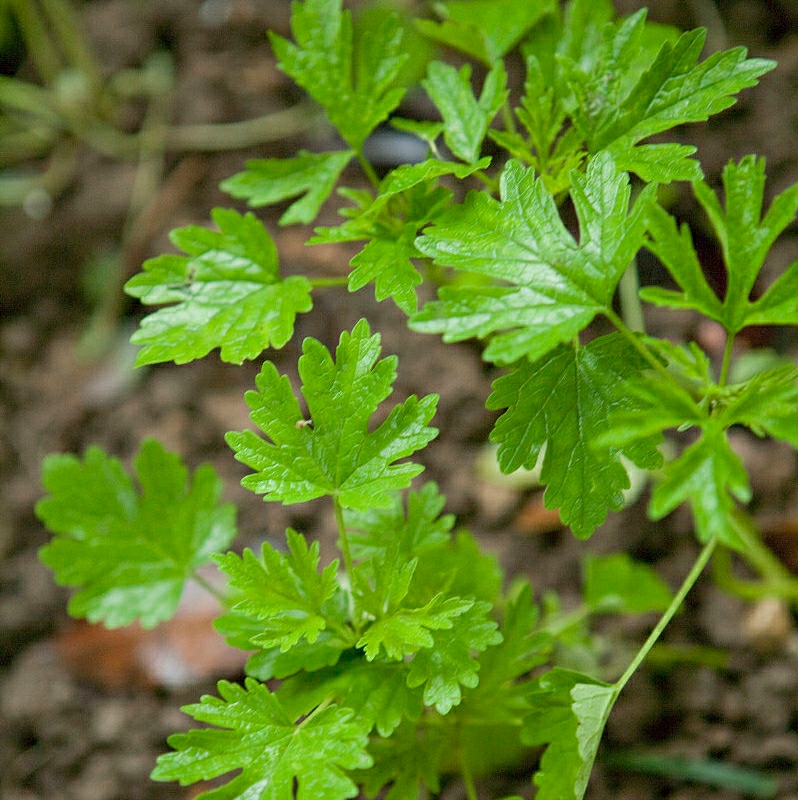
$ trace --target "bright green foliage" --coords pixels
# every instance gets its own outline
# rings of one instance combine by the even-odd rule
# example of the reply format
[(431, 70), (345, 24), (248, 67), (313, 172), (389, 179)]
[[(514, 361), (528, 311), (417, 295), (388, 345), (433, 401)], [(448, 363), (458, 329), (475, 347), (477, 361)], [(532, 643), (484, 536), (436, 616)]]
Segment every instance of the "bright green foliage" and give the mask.
[(525, 722), (522, 737), (530, 745), (548, 745), (534, 780), (538, 788), (536, 800), (580, 800), (584, 795), (603, 729), (616, 696), (615, 687), (596, 681), (588, 676), (555, 667), (538, 680), (538, 687), (529, 699), (532, 709)]
[(420, 490), (408, 492), (405, 510), (400, 496), (394, 495), (392, 507), (357, 512), (348, 510), (345, 516), (353, 558), (366, 559), (382, 554), (389, 548), (396, 548), (396, 558), (403, 564), (434, 547), (448, 543), (455, 518), (450, 514), (440, 516), (446, 500), (439, 492), (436, 483), (428, 482)]
[(466, 64), (458, 71), (454, 67), (434, 60), (429, 66), (427, 78), (421, 83), (442, 115), (444, 126), (444, 140), (454, 155), (469, 164), (474, 164), (480, 159), (480, 149), (490, 123), (506, 100), (509, 92), (506, 88), (507, 75), (502, 62), (498, 62), (486, 76), (479, 99), (475, 98), (471, 84), (471, 67)]
[(255, 159), (247, 162), (245, 171), (237, 174), (222, 182), (221, 188), (236, 199), (246, 199), (252, 208), (277, 203), (298, 195), (304, 196), (296, 201), (284, 212), (279, 221), (281, 225), (300, 223), (309, 224), (315, 219), (322, 205), (333, 190), (340, 175), (354, 155), (353, 151), (328, 152), (315, 154), (301, 149), (296, 157), (288, 159)]
[(710, 423), (704, 428), (701, 438), (685, 450), (680, 457), (665, 467), (663, 480), (655, 487), (649, 511), (654, 519), (660, 519), (685, 501), (690, 503), (695, 520), (699, 538), (705, 543), (714, 537), (731, 546), (739, 546), (736, 530), (734, 498), (742, 502), (749, 502), (751, 494), (747, 473), (739, 457), (731, 448), (726, 435), (719, 425)]
[(584, 602), (597, 613), (641, 613), (653, 611), (664, 611), (672, 600), (672, 594), (667, 586), (651, 567), (645, 564), (633, 561), (626, 553), (617, 553), (607, 556), (588, 556), (584, 563)]
[(88, 448), (83, 460), (67, 454), (50, 455), (45, 461), (42, 481), (49, 494), (36, 505), (36, 514), (57, 537), (40, 549), (40, 559), (53, 570), (60, 584), (80, 588), (69, 602), (69, 613), (114, 628), (136, 621), (149, 628), (173, 616), (186, 581), (199, 566), (209, 563), (213, 555), (228, 546), (236, 534), (234, 506), (220, 503), (221, 483), (210, 465), (200, 467), (189, 482), (187, 470), (178, 457), (153, 440), (145, 440), (134, 464), (140, 492), (119, 461), (95, 447)]
[(679, 285), (681, 292), (649, 286), (641, 292), (642, 298), (661, 305), (694, 309), (719, 323), (732, 335), (750, 325), (771, 325), (798, 324), (798, 303), (795, 292), (798, 287), (798, 265), (794, 264), (756, 300), (752, 301), (751, 294), (766, 257), (775, 240), (794, 219), (798, 210), (798, 185), (787, 189), (775, 198), (766, 214), (762, 216), (765, 175), (764, 160), (748, 156), (737, 164), (730, 162), (723, 171), (725, 208), (704, 181), (694, 183), (694, 192), (706, 213), (721, 244), (727, 276), (727, 287), (722, 302), (707, 283), (693, 246), (689, 229), (685, 226), (678, 230), (672, 217), (658, 207), (652, 208), (650, 222), (651, 240), (648, 246), (663, 262)]
[(424, 686), (424, 703), (436, 708), (439, 713), (445, 714), (462, 699), (461, 686), (472, 688), (478, 684), (479, 661), (472, 655), (502, 641), (495, 622), (487, 616), (492, 608), (489, 603), (480, 601), (471, 605), (469, 609), (455, 620), (450, 630), (443, 628), (433, 633), (431, 646), (417, 652), (410, 666), (408, 677), (408, 687)]
[(506, 364), (525, 356), (534, 361), (582, 331), (597, 314), (609, 312), (618, 281), (641, 245), (645, 228), (645, 217), (653, 199), (653, 186), (647, 186), (629, 210), (630, 190), (628, 175), (617, 170), (611, 157), (603, 153), (592, 160), (584, 176), (575, 176), (572, 195), (580, 226), (580, 239), (577, 243), (563, 223), (544, 181), (515, 161), (509, 162), (501, 177), (501, 202), (483, 193), (471, 192), (463, 205), (450, 208), (417, 242), (418, 248), (438, 265), (454, 267), (514, 284), (510, 287), (459, 286), (440, 289), (440, 300), (426, 305), (411, 319), (411, 326), (419, 331), (443, 333), (445, 342), (492, 335), (484, 358)]
[(540, 18), (552, 11), (555, 6), (554, 0), (532, 0), (520, 3), (515, 0), (447, 0), (435, 4), (435, 10), (443, 20), (439, 23), (429, 20), (418, 20), (416, 24), (425, 35), (443, 44), (454, 48), (477, 59), (489, 68), (493, 66), (511, 50)]
[(327, 627), (327, 606), (334, 608), (334, 604), (330, 603), (339, 588), (336, 579), (338, 561), (333, 561), (319, 574), (319, 546), (317, 542), (309, 547), (303, 536), (289, 529), (287, 536), (289, 555), (283, 555), (264, 543), (260, 560), (247, 548), (241, 557), (231, 552), (217, 557), (217, 562), (222, 570), (230, 576), (229, 587), (235, 591), (231, 610), (258, 619), (261, 631), (251, 638), (251, 643), (264, 648), (278, 646), (283, 653), (304, 637), (311, 644), (317, 640), (319, 633)]
[(182, 364), (204, 356), (218, 346), (223, 360), (235, 363), (254, 358), (269, 346), (281, 347), (292, 337), (295, 314), (311, 310), (310, 283), (303, 275), (280, 278), (276, 246), (263, 225), (250, 213), (243, 216), (232, 210), (215, 209), (212, 214), (219, 232), (192, 225), (173, 231), (170, 238), (188, 256), (164, 255), (145, 261), (143, 271), (126, 282), (125, 291), (147, 305), (168, 305), (144, 318), (131, 341), (143, 345), (137, 360), (138, 366), (171, 360)]
[(350, 291), (356, 291), (373, 281), (377, 300), (383, 300), (390, 296), (407, 315), (417, 311), (416, 287), (423, 281), (412, 260), (423, 257), (414, 244), (418, 231), (436, 218), (451, 200), (451, 191), (435, 184), (434, 180), (451, 174), (462, 180), (477, 170), (486, 168), (491, 161), (488, 157), (466, 165), (431, 158), (417, 164), (400, 166), (388, 173), (380, 183), (376, 197), (366, 191), (341, 190), (356, 206), (340, 211), (348, 220), (334, 228), (317, 228), (310, 244), (333, 242), (368, 240), (367, 246), (349, 262), (353, 268), (348, 281)]
[(490, 439), (499, 443), (498, 461), (504, 472), (534, 468), (543, 446), (545, 451), (540, 479), (547, 487), (544, 497), (547, 507), (560, 509), (561, 519), (579, 536), (586, 539), (605, 518), (607, 509), (619, 510), (624, 505), (623, 490), (629, 487), (629, 477), (620, 457), (625, 456), (642, 467), (650, 469), (659, 465), (661, 458), (656, 450), (657, 438), (637, 439), (633, 446), (601, 445), (596, 443), (605, 428), (607, 416), (634, 408), (634, 398), (618, 391), (623, 382), (638, 374), (645, 364), (638, 353), (621, 337), (617, 334), (597, 339), (585, 346), (577, 348), (562, 345), (537, 362), (522, 361), (510, 372), (496, 381), (487, 403), (490, 409), (508, 409), (495, 426)]
[(698, 178), (701, 174), (699, 163), (691, 158), (696, 148), (674, 143), (641, 144), (645, 139), (684, 124), (702, 121), (733, 104), (738, 91), (755, 84), (758, 78), (775, 66), (773, 61), (746, 58), (745, 48), (734, 48), (699, 61), (706, 34), (701, 29), (678, 35), (673, 29), (647, 24), (645, 10), (615, 22), (611, 3), (592, 0), (573, 0), (562, 15), (557, 11), (534, 27), (522, 50), (528, 58), (526, 92), (517, 116), (527, 135), (510, 131), (491, 134), (501, 145), (545, 175), (554, 194), (568, 187), (568, 171), (587, 153), (594, 154), (607, 148), (615, 157), (620, 168), (638, 174), (643, 180), (664, 182)]
[[(169, 738), (175, 751), (161, 758), (153, 777), (187, 783), (238, 773), (202, 796), (213, 800), (338, 800), (359, 794), (406, 800), (440, 793), (449, 775), (462, 775), (467, 797), (483, 795), (475, 780), (543, 752), (534, 777), (537, 800), (581, 800), (613, 702), (720, 543), (747, 552), (757, 545), (741, 506), (752, 497), (748, 476), (728, 434), (736, 426), (798, 446), (798, 369), (783, 357), (739, 367), (735, 337), (747, 325), (798, 325), (798, 263), (766, 287), (756, 285), (771, 246), (798, 214), (798, 187), (785, 190), (763, 214), (764, 163), (749, 156), (723, 170), (723, 203), (702, 179), (692, 146), (667, 141), (667, 130), (714, 115), (774, 65), (737, 48), (700, 59), (706, 35), (649, 24), (644, 11), (616, 20), (610, 0), (446, 0), (433, 6), (440, 22), (417, 20), (424, 36), (460, 51), (458, 67), (431, 58), (409, 21), (386, 7), (366, 8), (354, 23), (340, 0), (308, 0), (291, 4), (292, 41), (271, 35), (281, 68), (322, 105), (349, 149), (251, 161), (222, 187), (254, 207), (291, 201), (279, 224), (313, 223), (349, 165), (360, 165), (366, 179), (340, 189), (342, 224), (316, 229), (310, 243), (362, 242), (346, 273), (282, 278), (274, 241), (253, 214), (214, 210), (215, 231), (190, 225), (172, 233), (180, 254), (151, 259), (125, 289), (146, 304), (166, 306), (145, 318), (135, 336), (141, 364), (191, 361), (219, 347), (222, 359), (239, 363), (291, 340), (296, 315), (311, 308), (311, 292), (346, 283), (353, 293), (371, 283), (377, 300), (391, 298), (417, 331), (442, 334), (446, 342), (483, 338), (485, 359), (502, 368), (486, 406), (502, 412), (492, 433), (502, 471), (538, 468), (546, 502), (583, 539), (623, 506), (631, 475), (658, 470), (647, 513), (654, 520), (689, 504), (699, 540), (707, 543), (675, 597), (651, 567), (619, 554), (585, 559), (583, 605), (566, 612), (546, 586), (542, 615), (526, 582), (516, 579), (507, 590), (500, 562), (448, 516), (435, 483), (401, 494), (423, 467), (407, 460), (434, 438), (435, 394), (381, 408), (393, 390), (397, 366), (364, 319), (342, 334), (334, 354), (317, 339), (305, 338), (298, 366), (300, 390), (267, 359), (246, 399), (256, 429), (226, 434), (235, 457), (253, 470), (242, 483), (268, 500), (289, 504), (327, 498), (338, 540), (312, 543), (289, 528), (285, 550), (270, 545), (224, 553), (235, 532), (233, 510), (219, 501), (220, 485), (210, 467), (199, 467), (191, 481), (177, 457), (148, 441), (134, 463), (140, 489), (115, 459), (92, 447), (83, 458), (53, 455), (44, 465), (45, 496), (36, 511), (56, 536), (40, 553), (61, 583), (78, 588), (69, 611), (113, 626), (136, 620), (150, 626), (172, 614), (185, 582), (198, 566), (215, 561), (229, 582), (216, 628), (231, 645), (250, 652), (245, 685), (226, 683), (185, 711), (207, 727)], [(645, 288), (641, 296), (664, 307), (690, 310), (721, 324), (728, 338), (719, 366), (697, 345), (645, 336), (624, 277), (643, 246), (660, 258), (677, 289)], [(706, 280), (690, 237), (657, 202), (657, 183), (689, 179), (722, 247), (728, 287), (721, 298)], [(441, 121), (392, 118), (393, 126), (418, 137), (428, 148), (419, 163), (400, 163), (382, 176), (368, 158), (367, 137), (394, 113), (412, 81), (425, 89)], [(663, 612), (660, 623), (615, 684), (605, 684), (590, 625), (596, 615)], [(659, 447), (674, 428), (688, 443), (663, 466)], [(519, 108), (509, 108), (510, 78), (522, 62), (526, 69)], [(795, 594), (788, 575), (765, 576), (762, 592)], [(418, 310), (419, 286), (429, 277), (438, 297)], [(755, 551), (750, 561), (759, 568), (770, 556)], [(631, 172), (645, 184), (632, 194)]]
[(393, 111), (402, 99), (404, 88), (394, 85), (408, 55), (403, 49), (403, 29), (398, 15), (369, 16), (366, 29), (360, 29), (354, 36), (350, 12), (341, 10), (341, 0), (308, 0), (292, 5), (291, 25), (296, 44), (270, 31), (270, 38), (281, 68), (325, 109), (329, 119), (352, 149), (359, 153), (368, 134)]
[(267, 498), (292, 504), (332, 494), (342, 506), (361, 509), (391, 505), (390, 491), (405, 487), (423, 468), (413, 463), (392, 464), (426, 445), (438, 432), (427, 425), (434, 413), (438, 396), (430, 395), (419, 401), (414, 395), (395, 407), (386, 420), (371, 432), (367, 425), (376, 408), (390, 393), (396, 370), (395, 356), (376, 361), (380, 353), (379, 335), (372, 336), (366, 320), (359, 321), (351, 333), (342, 333), (334, 362), (329, 351), (316, 339), (306, 338), (299, 363), (302, 391), (313, 424), (302, 425), (303, 415), (286, 376), (280, 377), (273, 363), (266, 361), (256, 382), (258, 390), (246, 393), (253, 421), (272, 441), (266, 441), (252, 431), (230, 432), (226, 438), (240, 460), (256, 472), (243, 480), (244, 485)]
[(178, 780), (184, 785), (212, 778), (239, 769), (243, 772), (228, 783), (203, 795), (208, 800), (314, 800), (339, 800), (356, 796), (358, 789), (344, 770), (369, 767), (372, 761), (366, 750), (367, 738), (361, 724), (353, 719), (353, 711), (330, 705), (301, 720), (288, 715), (275, 695), (264, 685), (247, 677), (245, 688), (222, 680), (218, 685), (220, 698), (207, 695), (198, 703), (184, 707), (184, 711), (198, 721), (216, 726), (173, 735), (167, 741), (177, 751), (161, 756), (152, 778), (164, 781)]

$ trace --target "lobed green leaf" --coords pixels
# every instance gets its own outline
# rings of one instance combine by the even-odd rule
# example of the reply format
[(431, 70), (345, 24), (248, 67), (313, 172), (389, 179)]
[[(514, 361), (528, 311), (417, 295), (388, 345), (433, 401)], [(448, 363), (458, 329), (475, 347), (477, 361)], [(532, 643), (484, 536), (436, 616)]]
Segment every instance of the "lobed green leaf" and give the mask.
[(630, 444), (597, 443), (612, 415), (639, 410), (639, 404), (622, 390), (625, 383), (649, 364), (617, 333), (597, 339), (578, 349), (562, 345), (537, 362), (522, 361), (495, 382), (486, 407), (493, 409), (507, 409), (495, 426), (490, 438), (499, 444), (498, 459), (502, 471), (509, 473), (521, 467), (533, 469), (545, 445), (540, 481), (547, 486), (544, 501), (549, 508), (559, 508), (562, 521), (580, 538), (587, 538), (604, 521), (608, 509), (619, 511), (624, 505), (623, 490), (629, 487), (629, 477), (621, 458), (625, 457), (646, 468), (657, 466), (662, 460), (655, 448), (660, 437), (655, 432)]
[(398, 406), (371, 432), (368, 422), (380, 403), (389, 396), (395, 375), (395, 356), (376, 362), (380, 352), (379, 335), (372, 336), (367, 322), (361, 319), (351, 331), (342, 333), (334, 361), (329, 351), (316, 339), (306, 338), (299, 363), (302, 391), (313, 424), (304, 424), (304, 415), (286, 377), (280, 377), (273, 363), (266, 361), (256, 381), (257, 390), (246, 393), (252, 419), (269, 440), (263, 439), (253, 431), (231, 432), (225, 437), (238, 459), (256, 471), (242, 480), (243, 485), (270, 500), (278, 500), (286, 504), (301, 502), (327, 495), (333, 496), (343, 507), (360, 509), (391, 506), (391, 491), (406, 487), (423, 468), (415, 463), (392, 463), (425, 446), (438, 432), (427, 425), (434, 413), (438, 397), (432, 394), (420, 400), (412, 395)]
[(284, 159), (256, 159), (247, 161), (245, 171), (237, 173), (221, 183), (220, 188), (236, 199), (245, 199), (252, 208), (274, 204), (299, 195), (304, 196), (290, 205), (280, 218), (279, 223), (283, 225), (298, 223), (309, 224), (315, 219), (322, 205), (332, 192), (340, 175), (354, 155), (352, 150), (314, 154), (301, 149), (296, 157)]
[(119, 461), (95, 446), (88, 449), (82, 461), (69, 453), (49, 455), (43, 465), (43, 484), (49, 494), (37, 503), (36, 515), (56, 536), (39, 550), (39, 558), (52, 569), (59, 584), (80, 588), (69, 601), (69, 613), (114, 628), (136, 621), (149, 628), (173, 616), (185, 584), (197, 568), (210, 562), (215, 554), (228, 546), (236, 534), (234, 506), (220, 503), (221, 483), (210, 465), (200, 466), (191, 478), (179, 458), (152, 439), (145, 440), (133, 464), (140, 486), (140, 492)]
[(398, 14), (366, 15), (366, 28), (354, 34), (350, 12), (342, 10), (341, 0), (306, 0), (292, 4), (291, 28), (295, 39), (294, 43), (270, 31), (269, 35), (281, 69), (310, 94), (325, 110), (330, 121), (353, 150), (359, 152), (368, 135), (396, 108), (404, 94), (404, 88), (396, 84), (408, 55), (403, 49), (403, 28)]
[(280, 277), (277, 252), (273, 241), (264, 227), (250, 212), (243, 216), (232, 210), (216, 209), (211, 213), (219, 232), (195, 226), (173, 230), (170, 239), (188, 256), (164, 255), (145, 261), (142, 271), (125, 284), (125, 292), (147, 305), (167, 305), (143, 319), (130, 341), (143, 346), (137, 358), (138, 366), (172, 360), (179, 364), (203, 357), (218, 346), (222, 360), (239, 364), (258, 355), (269, 346), (282, 347), (291, 338), (296, 314), (311, 310), (311, 283), (303, 276)]
[(205, 694), (198, 703), (184, 707), (183, 711), (198, 721), (215, 726), (172, 735), (167, 740), (174, 751), (160, 756), (151, 778), (160, 781), (179, 781), (182, 786), (213, 778), (240, 769), (242, 773), (221, 786), (198, 796), (207, 800), (329, 800), (340, 800), (357, 796), (358, 789), (345, 770), (368, 768), (373, 762), (366, 750), (367, 736), (362, 725), (353, 719), (352, 710), (329, 705), (301, 721), (287, 713), (274, 693), (253, 678), (247, 678), (244, 687), (224, 681), (218, 683), (219, 698)]

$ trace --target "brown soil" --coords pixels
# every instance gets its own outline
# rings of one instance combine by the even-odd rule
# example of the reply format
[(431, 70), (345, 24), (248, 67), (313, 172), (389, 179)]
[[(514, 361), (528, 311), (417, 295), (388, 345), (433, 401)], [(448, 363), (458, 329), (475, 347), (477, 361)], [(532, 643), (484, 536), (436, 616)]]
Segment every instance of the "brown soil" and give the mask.
[[(84, 358), (83, 340), (94, 304), (85, 289), (88, 264), (115, 255), (134, 273), (142, 259), (168, 250), (167, 231), (188, 223), (205, 224), (212, 206), (231, 203), (217, 188), (219, 181), (239, 170), (245, 159), (324, 147), (327, 130), (317, 125), (259, 149), (204, 155), (170, 152), (163, 181), (139, 230), (122, 238), (134, 167), (84, 152), (73, 180), (41, 220), (13, 208), (0, 213), (0, 765), (0, 795), (5, 800), (151, 800), (192, 797), (196, 790), (152, 783), (147, 777), (167, 735), (188, 725), (178, 708), (241, 669), (208, 633), (206, 606), (154, 639), (138, 631), (108, 633), (67, 620), (66, 596), (35, 556), (48, 536), (34, 516), (42, 457), (50, 451), (80, 451), (95, 442), (128, 462), (145, 436), (156, 436), (193, 466), (210, 460), (226, 481), (228, 498), (240, 505), (241, 545), (280, 535), (288, 524), (328, 542), (333, 524), (322, 505), (295, 509), (264, 504), (237, 484), (243, 472), (223, 443), (223, 432), (248, 424), (242, 393), (252, 386), (258, 364), (230, 367), (213, 355), (196, 364), (132, 371), (127, 339), (142, 311), (131, 303), (99, 359)], [(557, 527), (535, 493), (499, 488), (480, 479), (475, 466), (494, 417), (483, 408), (493, 375), (472, 345), (449, 346), (408, 332), (401, 314), (389, 303), (376, 304), (368, 290), (352, 295), (336, 290), (318, 297), (314, 312), (299, 318), (296, 341), (310, 334), (333, 346), (341, 330), (367, 315), (389, 351), (399, 354), (398, 400), (410, 393), (440, 392), (439, 438), (424, 454), (428, 477), (439, 481), (453, 511), (513, 573), (528, 574), (537, 590), (557, 589), (566, 604), (576, 601), (581, 554), (623, 549), (652, 562), (673, 586), (684, 576), (697, 552), (687, 516), (679, 512), (657, 527), (645, 519), (645, 495), (625, 513), (615, 516), (585, 545)], [(753, 607), (721, 591), (705, 575), (665, 639), (670, 645), (695, 645), (722, 661), (720, 668), (686, 660), (654, 662), (634, 678), (611, 717), (601, 754), (638, 747), (694, 758), (712, 758), (761, 770), (779, 779), (781, 800), (798, 800), (798, 637), (790, 611), (772, 603)], [(170, 48), (177, 76), (172, 122), (228, 122), (286, 108), (298, 97), (275, 67), (265, 37), (267, 27), (287, 32), (288, 4), (274, 0), (87, 0), (79, 6), (83, 23), (107, 71), (138, 65), (157, 47)], [(753, 55), (775, 58), (781, 66), (721, 117), (683, 133), (698, 146), (709, 181), (715, 184), (725, 161), (754, 151), (768, 158), (769, 196), (798, 180), (798, 14), (789, 0), (748, 0), (711, 3), (650, 2), (652, 18), (694, 28), (702, 9), (718, 9), (712, 41), (747, 45)], [(742, 437), (737, 442), (753, 474), (756, 514), (766, 522), (784, 562), (798, 570), (796, 463), (791, 450)], [(602, 754), (588, 793), (590, 800), (653, 798), (735, 800), (741, 792), (616, 770)], [(349, 259), (341, 249), (304, 249), (302, 231), (278, 228), (274, 210), (261, 214), (277, 240), (285, 270), (340, 273)], [(795, 225), (775, 247), (768, 269), (776, 274), (798, 257)], [(645, 618), (606, 628), (605, 637), (640, 641), (652, 622)], [(672, 335), (697, 335), (711, 348), (713, 331), (671, 314)], [(290, 373), (298, 355), (295, 342), (271, 357)], [(528, 777), (505, 776), (502, 791), (530, 792)], [(675, 205), (700, 230), (693, 203), (682, 192)], [(765, 332), (756, 342), (794, 348), (794, 341), (770, 342)], [(634, 11), (641, 3), (624, 0), (618, 9)]]

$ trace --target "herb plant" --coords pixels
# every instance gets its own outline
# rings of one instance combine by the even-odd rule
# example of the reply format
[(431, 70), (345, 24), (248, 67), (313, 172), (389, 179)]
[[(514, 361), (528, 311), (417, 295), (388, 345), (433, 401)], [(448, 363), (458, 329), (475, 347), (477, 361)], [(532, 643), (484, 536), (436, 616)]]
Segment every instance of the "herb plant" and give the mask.
[[(656, 626), (620, 678), (573, 671), (557, 659), (572, 627), (568, 615), (538, 606), (528, 583), (518, 576), (508, 583), (495, 560), (454, 523), (434, 482), (410, 485), (423, 468), (409, 458), (434, 439), (435, 394), (386, 407), (398, 365), (365, 318), (341, 335), (334, 352), (313, 337), (302, 342), (299, 395), (269, 359), (246, 397), (257, 431), (228, 432), (227, 444), (251, 472), (242, 483), (265, 500), (293, 504), (327, 497), (335, 513), (340, 558), (323, 564), (318, 543), (289, 528), (285, 546), (231, 552), (236, 512), (220, 499), (220, 482), (208, 465), (190, 475), (178, 456), (149, 439), (134, 462), (135, 477), (101, 449), (47, 458), (38, 515), (56, 536), (40, 553), (60, 583), (76, 588), (69, 612), (114, 627), (137, 620), (149, 627), (168, 618), (198, 567), (213, 561), (228, 578), (217, 628), (233, 646), (252, 652), (243, 686), (226, 681), (184, 711), (208, 726), (173, 735), (152, 777), (187, 784), (238, 772), (203, 798), (350, 798), (361, 792), (399, 800), (437, 795), (446, 776), (460, 775), (470, 799), (478, 796), (476, 780), (542, 747), (533, 778), (539, 800), (582, 799), (608, 715), (620, 692), (661, 634), (716, 549), (737, 551), (764, 571), (759, 591), (796, 599), (798, 588), (763, 547), (743, 505), (751, 498), (748, 476), (727, 435), (733, 426), (798, 445), (798, 370), (784, 360), (740, 378), (735, 339), (746, 326), (798, 324), (798, 263), (766, 287), (757, 283), (770, 246), (798, 213), (798, 186), (785, 190), (763, 211), (765, 164), (751, 155), (726, 165), (721, 196), (705, 182), (693, 146), (667, 140), (666, 132), (723, 110), (774, 65), (736, 48), (701, 59), (705, 31), (681, 32), (647, 23), (645, 11), (617, 20), (609, 1), (572, 0), (563, 11), (553, 0), (448, 0), (436, 6), (440, 19), (409, 20), (385, 8), (371, 8), (354, 22), (339, 0), (306, 0), (292, 5), (292, 39), (270, 37), (281, 68), (321, 106), (344, 142), (341, 150), (251, 161), (222, 187), (254, 208), (289, 201), (279, 224), (312, 224), (353, 161), (366, 180), (340, 189), (342, 224), (316, 228), (309, 243), (363, 241), (344, 282), (352, 292), (373, 283), (377, 299), (394, 301), (415, 331), (484, 341), (484, 358), (502, 369), (486, 405), (502, 412), (491, 434), (503, 472), (540, 467), (546, 502), (582, 540), (623, 504), (631, 466), (653, 473), (649, 515), (657, 520), (687, 502), (702, 549), (675, 595), (649, 567), (622, 554), (586, 559), (581, 621), (602, 614), (663, 613)], [(190, 225), (171, 234), (179, 253), (152, 258), (127, 285), (127, 293), (157, 308), (134, 334), (141, 364), (192, 361), (218, 348), (223, 360), (240, 364), (292, 339), (296, 314), (311, 312), (314, 295), (343, 282), (327, 276), (283, 276), (274, 241), (254, 213), (215, 209), (215, 230)], [(722, 326), (727, 341), (718, 364), (697, 345), (652, 337), (641, 330), (637, 290), (618, 307), (619, 286), (636, 281), (636, 257), (645, 247), (663, 263), (673, 288), (643, 287), (638, 299), (671, 309), (690, 309)], [(687, 229), (658, 202), (658, 185), (688, 180), (721, 246), (728, 281), (722, 298), (707, 282)], [(440, 120), (405, 119), (396, 112), (411, 84), (407, 44), (420, 34), (459, 54), (464, 67), (430, 59), (421, 82)], [(384, 121), (428, 144), (428, 158), (378, 175), (364, 144)], [(525, 83), (513, 102), (506, 64), (520, 52), (525, 64)], [(687, 444), (664, 464), (661, 446), (667, 431), (689, 431)], [(416, 289), (426, 278), (437, 285), (437, 299), (418, 308)]]

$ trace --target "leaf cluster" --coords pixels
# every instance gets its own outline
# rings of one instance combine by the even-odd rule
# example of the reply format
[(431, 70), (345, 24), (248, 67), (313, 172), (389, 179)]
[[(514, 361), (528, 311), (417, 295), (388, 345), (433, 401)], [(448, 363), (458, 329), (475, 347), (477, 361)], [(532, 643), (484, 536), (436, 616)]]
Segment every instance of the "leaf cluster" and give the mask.
[[(212, 229), (191, 225), (171, 233), (180, 252), (149, 259), (125, 290), (155, 309), (136, 331), (140, 364), (191, 361), (219, 348), (222, 360), (239, 363), (292, 340), (296, 316), (311, 310), (315, 293), (340, 282), (353, 292), (373, 283), (377, 300), (391, 299), (407, 315), (410, 328), (455, 342), (476, 338), (499, 375), (485, 404), (500, 413), (491, 434), (503, 472), (538, 468), (546, 504), (583, 540), (624, 504), (634, 470), (656, 476), (648, 513), (657, 520), (687, 502), (705, 550), (676, 598), (650, 568), (623, 555), (586, 559), (582, 607), (573, 612), (540, 611), (527, 582), (506, 584), (498, 563), (455, 525), (434, 482), (410, 486), (424, 468), (410, 459), (433, 439), (437, 395), (411, 396), (387, 409), (398, 367), (364, 319), (342, 334), (334, 351), (313, 337), (303, 340), (298, 389), (266, 359), (246, 400), (254, 427), (225, 435), (235, 457), (252, 471), (241, 482), (268, 502), (329, 502), (339, 531), (334, 559), (295, 529), (255, 550), (228, 550), (235, 534), (234, 513), (209, 466), (189, 475), (177, 456), (148, 440), (134, 461), (134, 476), (98, 448), (46, 460), (39, 516), (56, 536), (40, 553), (61, 583), (76, 588), (69, 611), (110, 626), (167, 619), (198, 567), (213, 561), (228, 580), (224, 611), (215, 625), (231, 645), (251, 652), (244, 685), (225, 682), (185, 712), (208, 726), (174, 736), (153, 777), (187, 784), (241, 771), (203, 796), (216, 800), (375, 796), (406, 800), (441, 791), (443, 776), (459, 772), (474, 799), (474, 779), (543, 746), (534, 780), (540, 800), (581, 800), (607, 717), (629, 674), (610, 684), (600, 672), (576, 672), (562, 655), (576, 642), (591, 649), (590, 619), (600, 614), (662, 612), (666, 623), (718, 542), (744, 551), (751, 546), (748, 475), (728, 436), (732, 427), (798, 444), (798, 370), (785, 362), (737, 377), (733, 359), (738, 334), (749, 326), (798, 324), (796, 264), (765, 287), (760, 280), (770, 247), (798, 213), (798, 187), (785, 189), (764, 212), (765, 163), (751, 156), (726, 166), (721, 193), (705, 182), (692, 146), (668, 139), (667, 132), (719, 112), (774, 65), (736, 48), (702, 58), (705, 34), (649, 24), (644, 11), (617, 20), (609, 0), (449, 0), (435, 4), (436, 18), (411, 21), (389, 9), (352, 16), (338, 0), (305, 0), (292, 4), (291, 38), (269, 36), (280, 67), (321, 106), (343, 142), (341, 149), (254, 160), (221, 186), (253, 208), (287, 202), (278, 224), (313, 224), (324, 205), (343, 197), (340, 224), (316, 227), (309, 243), (362, 242), (345, 277), (283, 275), (273, 238), (254, 213), (215, 209)], [(626, 322), (617, 296), (643, 248), (661, 261), (673, 285), (641, 289), (639, 301), (698, 313), (719, 325), (726, 337), (725, 353), (715, 361), (696, 344), (651, 337)], [(707, 281), (689, 233), (659, 201), (659, 184), (688, 180), (720, 247), (727, 274), (723, 297)], [(385, 122), (426, 144), (426, 158), (378, 174), (367, 158), (367, 138)], [(438, 119), (405, 119), (399, 115), (414, 72)], [(458, 53), (459, 67), (431, 55), (410, 66), (407, 47), (419, 37)], [(520, 51), (525, 69), (523, 88), (510, 86), (508, 57)], [(431, 281), (438, 295), (419, 306), (418, 286)], [(684, 445), (666, 464), (665, 439)], [(351, 181), (355, 161), (366, 180)]]

